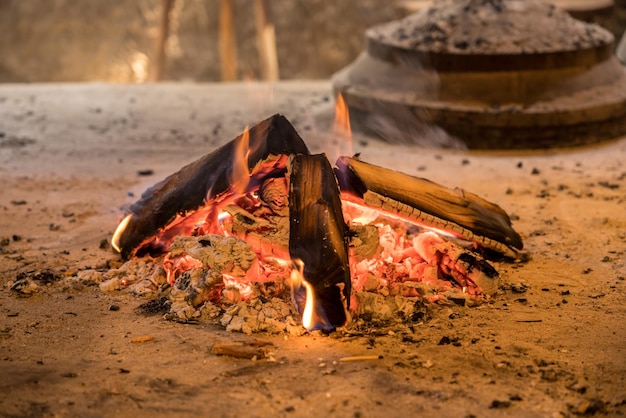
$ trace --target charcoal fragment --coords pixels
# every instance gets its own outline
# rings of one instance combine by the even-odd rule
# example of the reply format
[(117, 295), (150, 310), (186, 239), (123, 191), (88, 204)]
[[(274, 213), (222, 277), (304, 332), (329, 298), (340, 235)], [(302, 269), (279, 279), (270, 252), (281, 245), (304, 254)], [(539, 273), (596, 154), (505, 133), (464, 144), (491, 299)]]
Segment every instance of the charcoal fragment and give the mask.
[(15, 292), (21, 296), (30, 297), (34, 292), (38, 291), (38, 286), (30, 278), (24, 277), (20, 278), (18, 275), (18, 279), (11, 285), (10, 289)]
[(545, 370), (540, 370), (541, 379), (550, 382), (555, 382), (559, 379), (558, 378), (556, 371), (552, 369), (543, 369)]
[(596, 399), (587, 400), (583, 401), (574, 411), (577, 415), (594, 415), (599, 412), (603, 412), (605, 408), (605, 402), (600, 399), (594, 398)]
[(606, 188), (613, 190), (618, 189), (620, 184), (610, 183), (606, 181), (599, 181), (598, 184), (599, 185)]
[(489, 407), (490, 409), (494, 409), (507, 408), (511, 406), (511, 402), (509, 401), (493, 400)]
[(438, 345), (447, 345), (451, 344), (451, 339), (447, 336), (443, 336), (438, 343)]
[(145, 316), (163, 315), (168, 312), (171, 304), (167, 297), (162, 297), (162, 298), (154, 300), (149, 301), (140, 305), (136, 310), (139, 313)]
[(511, 289), (514, 293), (518, 293), (519, 294), (524, 293), (527, 291), (528, 287), (525, 283), (519, 282), (521, 283), (516, 283), (511, 285)]
[(582, 394), (586, 393), (587, 389), (587, 386), (584, 385), (577, 382), (574, 383), (566, 387), (568, 388), (568, 389), (578, 393)]
[(41, 284), (45, 285), (52, 284), (59, 281), (62, 277), (50, 270), (44, 270), (39, 272), (32, 274), (31, 278)]

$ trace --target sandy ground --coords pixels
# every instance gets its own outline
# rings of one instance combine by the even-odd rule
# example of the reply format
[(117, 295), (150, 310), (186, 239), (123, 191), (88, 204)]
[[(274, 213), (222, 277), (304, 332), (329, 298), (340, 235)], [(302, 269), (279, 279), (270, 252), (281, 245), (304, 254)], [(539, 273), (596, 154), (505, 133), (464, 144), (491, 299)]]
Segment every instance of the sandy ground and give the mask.
[[(588, 148), (517, 153), (424, 149), (389, 145), (373, 139), (355, 138), (354, 149), (364, 160), (474, 192), (501, 205), (515, 218), (514, 227), (523, 235), (530, 262), (495, 264), (505, 281), (523, 293), (503, 290), (494, 303), (475, 308), (441, 307), (429, 322), (415, 324), (412, 335), (325, 335), (283, 336), (234, 334), (210, 325), (184, 325), (135, 312), (142, 301), (124, 293), (102, 293), (97, 286), (70, 285), (67, 279), (81, 270), (119, 261), (102, 240), (109, 240), (125, 205), (131, 203), (148, 186), (237, 135), (247, 125), (280, 111), (291, 120), (314, 152), (326, 151), (332, 159), (349, 148), (327, 133), (332, 104), (329, 82), (292, 83), (274, 86), (170, 84), (154, 86), (94, 85), (2, 85), (0, 96), (0, 417), (85, 416), (310, 416), (371, 417), (383, 416), (520, 417), (617, 416), (626, 415), (626, 138)], [(238, 359), (210, 354), (214, 342), (257, 340), (272, 343), (273, 361)], [(21, 272), (40, 285), (29, 298), (9, 289)], [(359, 355), (383, 356), (376, 360), (341, 362), (340, 358)], [(134, 337), (153, 336), (151, 341), (132, 343)], [(138, 175), (140, 170), (153, 170), (153, 176)]]

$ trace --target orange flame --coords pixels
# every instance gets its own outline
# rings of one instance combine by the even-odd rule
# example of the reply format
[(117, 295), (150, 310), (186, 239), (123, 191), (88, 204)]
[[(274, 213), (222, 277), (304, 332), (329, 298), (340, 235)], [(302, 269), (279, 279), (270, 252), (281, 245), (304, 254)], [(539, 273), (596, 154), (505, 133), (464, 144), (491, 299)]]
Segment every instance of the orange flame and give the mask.
[(119, 240), (121, 235), (124, 231), (126, 228), (132, 217), (132, 214), (129, 214), (120, 222), (113, 235), (111, 242), (111, 244), (115, 251), (120, 252), (121, 252), (121, 248), (119, 246)]
[(247, 189), (250, 179), (250, 174), (248, 164), (248, 159), (250, 152), (249, 139), (250, 137), (248, 125), (245, 129), (240, 138), (235, 145), (233, 165), (231, 175), (231, 182), (233, 190), (237, 193), (245, 193)]
[(301, 304), (297, 303), (298, 295), (304, 287), (305, 297), (304, 307), (301, 309), (302, 313), (302, 322), (305, 329), (310, 330), (316, 325), (314, 319), (314, 304), (315, 304), (313, 287), (306, 280), (303, 274), (304, 268), (304, 264), (301, 260), (297, 259), (293, 261), (294, 265), (290, 274), (292, 291), (292, 297), (300, 310)]
[(336, 98), (335, 111), (335, 117), (333, 131), (334, 133), (344, 140), (347, 150), (342, 150), (344, 155), (352, 155), (352, 134), (348, 107), (341, 93), (339, 93)]

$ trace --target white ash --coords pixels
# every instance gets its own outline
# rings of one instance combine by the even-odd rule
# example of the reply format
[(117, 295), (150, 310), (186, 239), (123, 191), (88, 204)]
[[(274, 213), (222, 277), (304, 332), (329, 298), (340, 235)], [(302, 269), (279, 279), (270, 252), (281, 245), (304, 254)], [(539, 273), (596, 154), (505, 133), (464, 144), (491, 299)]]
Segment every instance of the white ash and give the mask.
[(228, 273), (234, 275), (245, 275), (246, 270), (249, 270), (256, 258), (256, 254), (250, 246), (245, 241), (232, 237), (224, 237), (219, 235), (211, 234), (198, 237), (188, 237), (180, 236), (175, 238), (169, 249), (171, 259), (186, 254), (201, 262), (205, 268), (224, 273)]
[[(202, 268), (193, 268), (180, 274), (172, 285), (167, 283), (167, 277), (163, 264), (164, 257), (133, 259), (125, 263), (120, 267), (101, 274), (90, 269), (80, 273), (82, 277), (101, 277), (100, 288), (104, 291), (114, 291), (122, 289), (142, 298), (155, 299), (166, 296), (169, 302), (169, 311), (163, 316), (167, 319), (182, 322), (193, 322), (202, 321), (220, 324), (230, 331), (248, 333), (257, 332), (280, 333), (299, 335), (306, 332), (299, 323), (297, 312), (291, 303), (288, 284), (282, 282), (248, 283), (252, 296), (245, 301), (239, 288), (224, 285), (223, 273), (227, 273), (245, 281), (245, 275), (249, 269), (256, 268), (256, 254), (246, 242), (237, 238), (214, 235), (207, 235), (199, 237), (177, 237), (171, 247), (170, 259), (177, 257), (190, 256), (202, 263)], [(272, 274), (273, 278), (287, 279), (288, 275)], [(218, 301), (210, 300), (214, 295), (218, 295)]]
[(149, 277), (154, 269), (153, 259), (146, 257), (148, 258), (135, 259), (122, 265), (121, 267), (107, 271), (102, 276), (104, 280), (100, 285), (101, 290), (108, 291), (118, 290), (129, 285)]
[(96, 270), (91, 269), (78, 272), (74, 279), (81, 284), (90, 285), (100, 284), (103, 280), (103, 274)]
[(380, 243), (378, 228), (373, 225), (353, 225), (350, 230), (354, 234), (350, 241), (350, 247), (354, 256), (360, 261), (374, 256), (379, 251), (379, 241)]
[[(120, 267), (101, 274), (88, 270), (80, 273), (75, 280), (101, 281), (100, 288), (104, 291), (124, 290), (142, 298), (156, 300), (164, 297), (168, 300), (166, 319), (181, 322), (205, 322), (219, 324), (229, 331), (249, 334), (257, 332), (299, 334), (306, 332), (300, 324), (300, 318), (291, 301), (288, 268), (272, 262), (259, 260), (251, 245), (239, 238), (214, 235), (205, 235), (198, 237), (177, 237), (171, 246), (169, 255), (156, 258), (131, 259)], [(464, 293), (461, 289), (438, 279), (440, 270), (445, 269), (448, 273), (456, 271), (459, 257), (467, 251), (461, 247), (438, 238), (428, 249), (431, 254), (421, 254), (429, 261), (421, 279), (406, 277), (399, 281), (385, 274), (398, 274), (397, 267), (391, 266), (381, 270), (381, 276), (370, 272), (358, 290), (353, 290), (352, 305), (352, 320), (347, 329), (383, 327), (395, 332), (402, 332), (410, 325), (430, 318), (433, 305), (473, 306), (483, 301)], [(377, 226), (353, 227), (350, 249), (356, 260), (366, 261), (372, 257), (380, 257), (382, 249), (380, 233)], [(185, 260), (185, 256), (195, 259), (195, 267), (186, 267), (175, 273), (168, 284), (166, 267), (176, 271), (175, 260)], [(266, 279), (263, 283), (252, 280), (260, 275)], [(464, 264), (461, 274), (469, 268)], [(435, 283), (446, 283), (443, 288)], [(234, 279), (227, 282), (226, 276)]]

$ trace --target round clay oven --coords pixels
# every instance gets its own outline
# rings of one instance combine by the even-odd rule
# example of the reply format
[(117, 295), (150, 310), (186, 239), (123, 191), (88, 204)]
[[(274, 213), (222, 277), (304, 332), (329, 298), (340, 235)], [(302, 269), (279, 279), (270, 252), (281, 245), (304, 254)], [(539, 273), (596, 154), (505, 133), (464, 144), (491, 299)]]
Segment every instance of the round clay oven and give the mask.
[(460, 139), (470, 148), (542, 148), (592, 143), (626, 134), (626, 70), (613, 55), (613, 35), (598, 26), (576, 20), (560, 9), (538, 0), (445, 0), (401, 20), (374, 27), (366, 31), (366, 50), (352, 64), (333, 76), (334, 90), (342, 93), (349, 107), (355, 125), (367, 128), (370, 121), (383, 115), (393, 123), (395, 115), (402, 115), (398, 125), (406, 124), (406, 113), (417, 120), (441, 127), (449, 134)]

